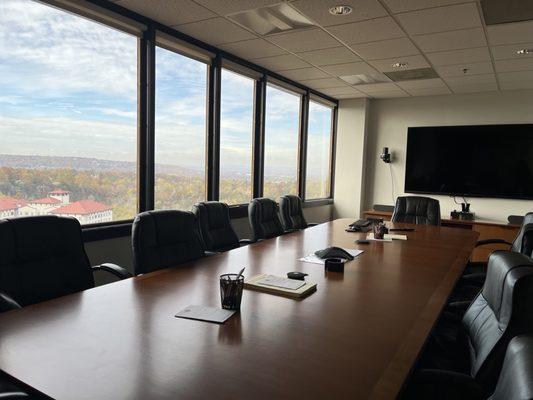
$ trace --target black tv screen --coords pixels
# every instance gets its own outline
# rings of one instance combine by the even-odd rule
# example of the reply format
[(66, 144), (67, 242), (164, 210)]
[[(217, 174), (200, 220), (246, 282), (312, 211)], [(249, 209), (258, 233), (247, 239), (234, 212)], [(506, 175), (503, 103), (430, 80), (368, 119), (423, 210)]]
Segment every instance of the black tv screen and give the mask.
[(520, 125), (494, 125), (427, 127), (408, 127), (408, 137), (406, 161), (405, 192), (412, 193), (455, 195), (461, 196), (524, 199), (533, 199), (533, 124), (524, 124)]

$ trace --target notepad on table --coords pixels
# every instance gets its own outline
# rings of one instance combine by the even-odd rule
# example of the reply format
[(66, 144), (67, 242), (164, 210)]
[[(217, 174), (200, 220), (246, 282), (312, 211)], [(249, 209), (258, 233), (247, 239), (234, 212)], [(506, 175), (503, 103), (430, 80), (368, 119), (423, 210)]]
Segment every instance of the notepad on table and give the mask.
[(185, 308), (175, 315), (175, 317), (189, 319), (204, 321), (209, 322), (213, 322), (221, 324), (231, 317), (236, 311), (234, 310), (227, 310), (219, 308), (196, 305), (190, 305)]
[(385, 234), (383, 239), (377, 239), (375, 238), (373, 233), (369, 233), (367, 236), (367, 240), (378, 241), (387, 242), (391, 242), (394, 240), (407, 240), (407, 236), (405, 235), (389, 234)]
[(244, 287), (246, 289), (254, 290), (284, 296), (295, 298), (303, 297), (316, 290), (317, 284), (312, 282), (300, 281), (267, 274), (263, 274), (245, 280)]

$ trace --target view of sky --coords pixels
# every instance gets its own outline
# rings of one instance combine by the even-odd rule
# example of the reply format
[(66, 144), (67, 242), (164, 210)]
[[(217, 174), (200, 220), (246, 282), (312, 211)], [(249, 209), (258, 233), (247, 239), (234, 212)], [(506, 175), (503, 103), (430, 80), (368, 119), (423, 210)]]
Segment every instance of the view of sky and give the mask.
[[(1, 0), (0, 5), (0, 135), (2, 141), (2, 153), (10, 154), (91, 157), (109, 160), (136, 161), (137, 109), (137, 39), (133, 36), (54, 8), (28, 0)], [(158, 47), (156, 54), (156, 144), (157, 162), (202, 171), (205, 159), (206, 97), (207, 67), (202, 63)], [(253, 112), (253, 80), (223, 70), (221, 133), (222, 173), (250, 174)], [(292, 176), (296, 174), (299, 113), (299, 97), (270, 86), (267, 91), (266, 146), (265, 174)], [(317, 141), (324, 130), (317, 125)]]

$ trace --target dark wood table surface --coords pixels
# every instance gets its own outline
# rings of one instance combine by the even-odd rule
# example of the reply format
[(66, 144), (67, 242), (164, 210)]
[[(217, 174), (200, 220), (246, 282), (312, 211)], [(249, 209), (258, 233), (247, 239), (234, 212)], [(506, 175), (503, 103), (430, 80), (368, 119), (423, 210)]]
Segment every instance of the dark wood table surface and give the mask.
[[(416, 226), (416, 231), (407, 233), (409, 240), (358, 245), (353, 242), (364, 235), (343, 231), (352, 220), (342, 219), (184, 265), (107, 285), (0, 315), (0, 369), (31, 387), (55, 399), (334, 399), (395, 398), (405, 380), (475, 244), (477, 233), (467, 230), (442, 227)], [(247, 277), (263, 273), (282, 275), (293, 270), (309, 273), (307, 280), (318, 282), (317, 291), (301, 301), (245, 289), (240, 313), (221, 325), (175, 318), (177, 312), (191, 304), (220, 306), (219, 274), (240, 270), (245, 265)], [(298, 258), (330, 245), (363, 249), (364, 253), (346, 265), (344, 274), (325, 273), (322, 265), (299, 262)]]

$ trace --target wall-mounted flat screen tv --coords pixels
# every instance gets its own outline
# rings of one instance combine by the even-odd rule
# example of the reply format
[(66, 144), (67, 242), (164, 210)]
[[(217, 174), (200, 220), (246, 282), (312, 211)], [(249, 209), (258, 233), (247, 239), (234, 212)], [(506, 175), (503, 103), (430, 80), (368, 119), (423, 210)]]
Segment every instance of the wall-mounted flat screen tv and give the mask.
[(405, 192), (476, 197), (523, 199), (533, 199), (533, 124), (523, 124), (519, 125), (491, 125), (424, 127), (408, 127), (405, 184)]

